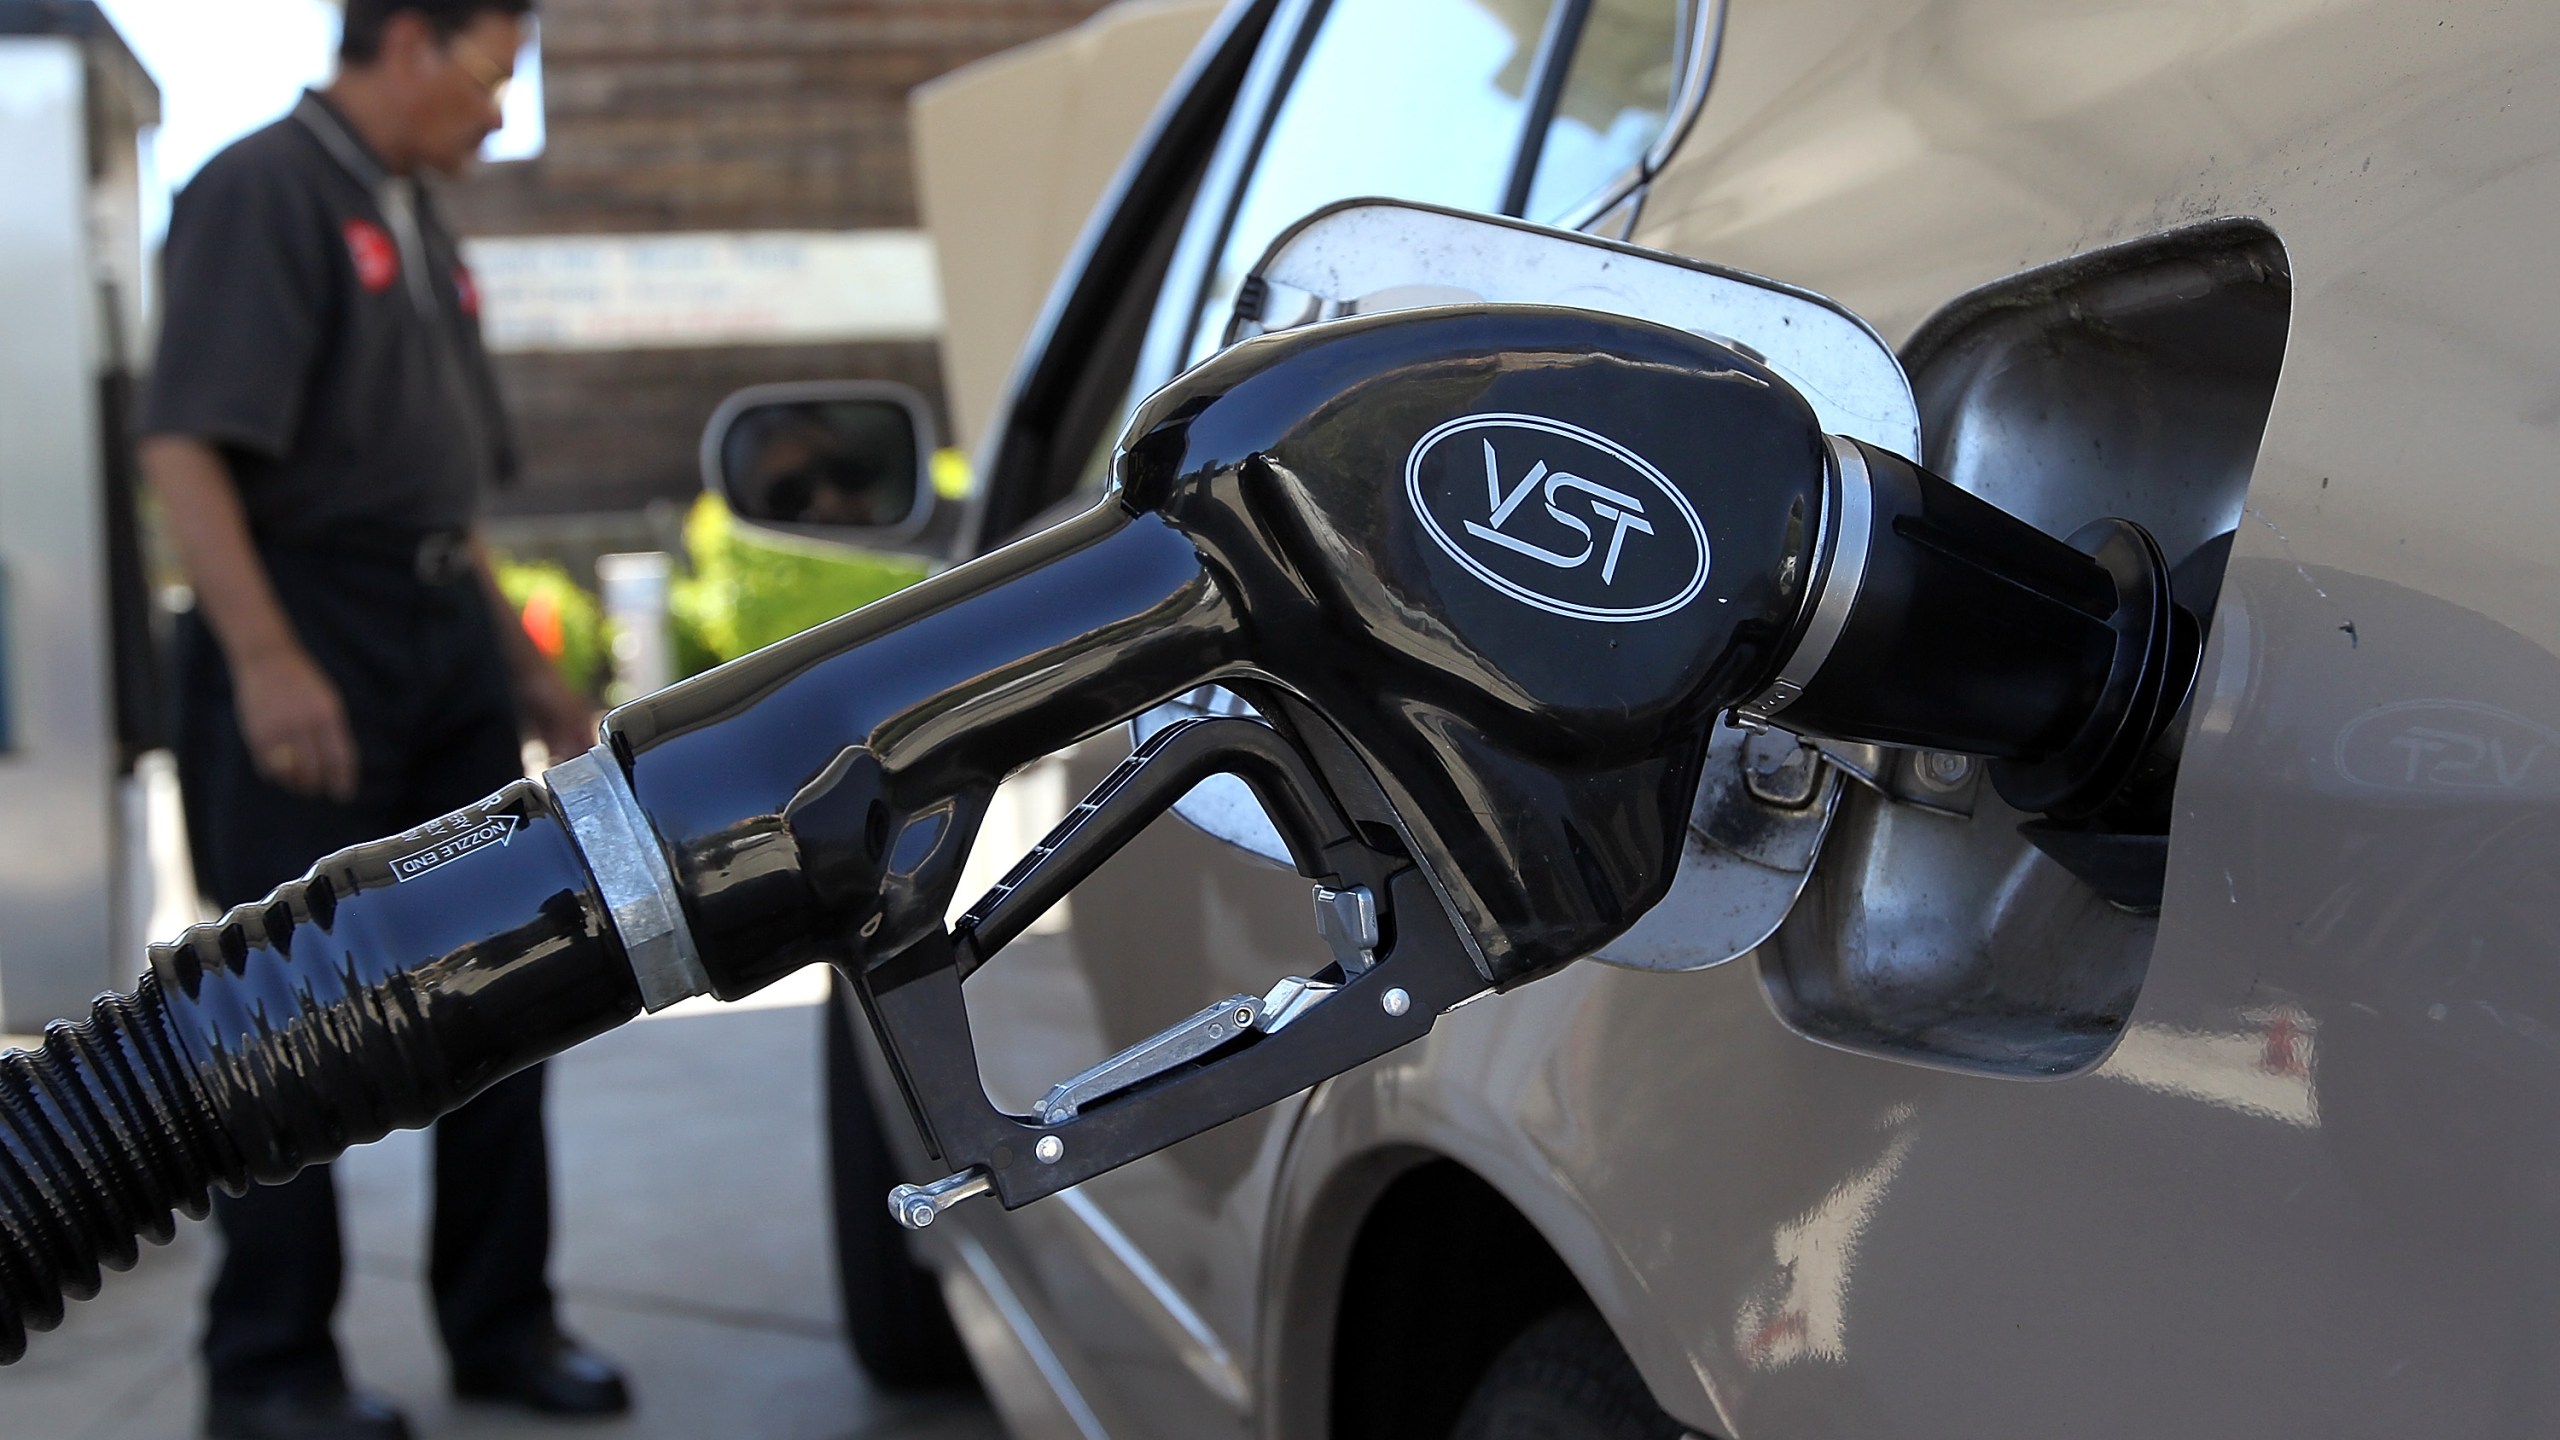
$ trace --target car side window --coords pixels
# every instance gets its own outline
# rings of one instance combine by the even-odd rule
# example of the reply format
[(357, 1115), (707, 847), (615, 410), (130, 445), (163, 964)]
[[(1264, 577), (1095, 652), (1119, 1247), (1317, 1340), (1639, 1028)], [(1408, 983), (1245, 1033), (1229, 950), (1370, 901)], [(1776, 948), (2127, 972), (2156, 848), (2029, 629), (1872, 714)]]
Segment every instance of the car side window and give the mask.
[[(1717, 0), (1312, 0), (1294, 61), (1288, 67), (1258, 140), (1239, 132), (1241, 181), (1206, 187), (1181, 230), (1206, 251), (1186, 274), (1182, 261), (1161, 297), (1122, 409), (1219, 347), (1243, 277), (1284, 229), (1326, 204), (1372, 194), (1547, 222), (1568, 221), (1616, 184), (1630, 182), (1678, 103), (1683, 58), (1699, 50), (1691, 27), (1710, 22)], [(1107, 483), (1117, 430), (1108, 429), (1085, 440), (1068, 492), (1089, 497)]]
[(1526, 197), (1515, 209), (1527, 219), (1548, 225), (1569, 219), (1613, 184), (1631, 177), (1666, 128), (1674, 103), (1683, 51), (1683, 24), (1706, 19), (1678, 0), (1590, 0), (1587, 17), (1575, 37), (1538, 150), (1526, 161), (1531, 168)]
[(1215, 349), (1242, 278), (1284, 228), (1324, 204), (1355, 196), (1376, 195), (1489, 212), (1500, 209), (1535, 99), (1535, 64), (1553, 5), (1547, 0), (1333, 0), (1322, 19), (1270, 126), (1207, 281), (1187, 358), (1196, 361)]

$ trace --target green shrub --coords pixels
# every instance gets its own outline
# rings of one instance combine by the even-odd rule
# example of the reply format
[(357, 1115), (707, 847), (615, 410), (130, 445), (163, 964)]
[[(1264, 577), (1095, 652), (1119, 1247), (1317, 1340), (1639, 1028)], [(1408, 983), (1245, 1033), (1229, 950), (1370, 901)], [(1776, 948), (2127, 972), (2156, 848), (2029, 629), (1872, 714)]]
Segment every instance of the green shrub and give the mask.
[(697, 500), (684, 526), (692, 573), (675, 581), (670, 598), (677, 669), (682, 676), (694, 674), (854, 610), (915, 583), (929, 573), (924, 561), (852, 550), (740, 527), (722, 501), (707, 492)]

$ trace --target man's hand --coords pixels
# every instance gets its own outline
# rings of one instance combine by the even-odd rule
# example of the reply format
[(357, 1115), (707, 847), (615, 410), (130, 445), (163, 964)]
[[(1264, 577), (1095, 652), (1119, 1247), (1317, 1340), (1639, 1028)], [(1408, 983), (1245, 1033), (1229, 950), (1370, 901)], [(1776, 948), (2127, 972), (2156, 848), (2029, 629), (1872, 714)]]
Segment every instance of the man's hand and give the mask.
[(518, 677), (519, 700), (535, 734), (548, 751), (550, 763), (559, 764), (585, 752), (597, 742), (600, 712), (547, 665)]
[(293, 793), (350, 800), (357, 789), (358, 757), (340, 694), (304, 647), (279, 604), (252, 542), (233, 478), (220, 454), (206, 441), (180, 436), (153, 436), (142, 441), (139, 454), (146, 475), (160, 501), (205, 618), (230, 662), (238, 719), (252, 763), (269, 779)]
[(295, 646), (274, 648), (253, 658), (232, 660), (235, 706), (246, 747), (259, 771), (277, 785), (292, 792), (348, 802), (356, 795), (359, 771), (358, 753), (337, 688), (304, 650)]

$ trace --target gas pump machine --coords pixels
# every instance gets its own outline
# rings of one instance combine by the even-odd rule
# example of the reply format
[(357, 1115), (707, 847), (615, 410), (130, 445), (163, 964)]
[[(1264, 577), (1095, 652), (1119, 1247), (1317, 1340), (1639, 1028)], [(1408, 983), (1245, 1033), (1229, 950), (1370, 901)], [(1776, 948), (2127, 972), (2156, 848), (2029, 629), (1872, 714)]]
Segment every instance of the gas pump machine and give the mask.
[[(890, 1197), (911, 1227), (976, 1194), (1018, 1207), (1279, 1099), (1422, 1036), (1453, 1005), (1531, 982), (1609, 944), (1671, 890), (1710, 742), (1727, 715), (1834, 739), (1982, 755), (2009, 803), (2063, 825), (2165, 825), (2158, 757), (2195, 672), (2199, 637), (2146, 533), (2117, 520), (2056, 540), (1876, 445), (1829, 432), (1794, 385), (1751, 354), (1689, 331), (1590, 310), (1489, 302), (1337, 318), (1244, 339), (1143, 403), (1118, 446), (1113, 489), (1089, 512), (858, 612), (614, 712), (595, 751), (431, 826), (332, 856), (270, 897), (154, 949), (142, 985), (0, 1064), (0, 1349), (12, 1354), (219, 1186), (275, 1181), (394, 1128), (422, 1125), (521, 1065), (692, 994), (736, 999), (817, 960), (851, 977), (927, 1144), (952, 1173)], [(961, 988), (1035, 918), (1201, 780), (1218, 774), (1249, 785), (1318, 898), (1336, 963), (1232, 998), (1058, 1086), (1028, 1114), (998, 1110), (980, 1084)], [(1024, 764), (1209, 684), (1253, 709), (1165, 724), (975, 906), (945, 925), (964, 858), (998, 782)]]
[(0, 586), (0, 856), (0, 1030), (25, 1032), (79, 1008), (132, 969), (113, 964), (148, 938), (127, 932), (122, 918), (141, 910), (129, 893), (120, 794), (136, 754), (156, 743), (148, 613), (135, 516), (129, 404), (132, 358), (140, 353), (142, 259), (137, 134), (158, 120), (158, 90), (89, 0), (0, 1), (0, 308)]

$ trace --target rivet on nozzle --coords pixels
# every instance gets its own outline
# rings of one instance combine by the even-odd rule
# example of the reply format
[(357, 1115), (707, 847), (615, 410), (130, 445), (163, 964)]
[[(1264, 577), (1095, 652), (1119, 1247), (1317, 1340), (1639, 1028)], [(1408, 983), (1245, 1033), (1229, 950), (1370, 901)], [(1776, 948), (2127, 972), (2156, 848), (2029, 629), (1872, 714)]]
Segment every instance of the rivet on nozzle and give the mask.
[(1385, 992), (1381, 998), (1382, 1007), (1389, 1016), (1401, 1017), (1407, 1013), (1410, 1007), (1410, 997), (1407, 991), (1401, 988), (1391, 988)]

